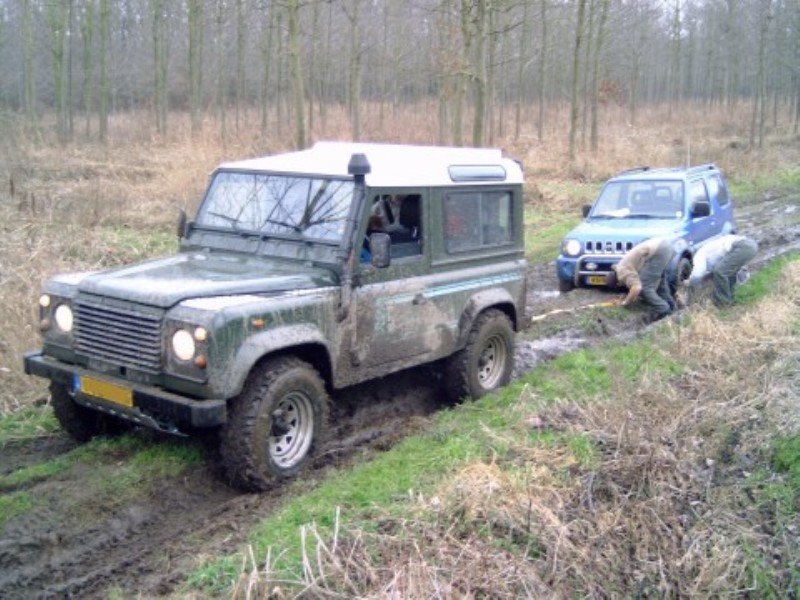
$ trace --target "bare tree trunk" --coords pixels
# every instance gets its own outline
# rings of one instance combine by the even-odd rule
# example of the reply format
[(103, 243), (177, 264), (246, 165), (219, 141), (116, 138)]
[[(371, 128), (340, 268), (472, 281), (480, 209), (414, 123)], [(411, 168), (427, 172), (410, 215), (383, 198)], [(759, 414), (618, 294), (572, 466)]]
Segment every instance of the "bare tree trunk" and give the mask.
[(725, 41), (727, 52), (726, 74), (728, 78), (726, 89), (728, 106), (732, 107), (736, 105), (739, 92), (739, 51), (740, 41), (738, 37), (737, 27), (735, 17), (738, 11), (737, 0), (726, 0), (726, 24), (725, 31), (727, 35)]
[(108, 0), (100, 0), (99, 11), (99, 16), (100, 20), (99, 27), (100, 44), (99, 55), (100, 80), (99, 93), (99, 118), (98, 137), (102, 143), (107, 143), (108, 123), (108, 106), (109, 96), (108, 63), (109, 25), (109, 11)]
[(680, 0), (675, 0), (673, 16), (671, 23), (671, 52), (670, 67), (669, 88), (667, 92), (669, 96), (668, 107), (668, 117), (671, 118), (675, 103), (679, 100), (681, 93), (680, 89), (681, 51), (681, 29)]
[(156, 122), (156, 127), (159, 134), (165, 134), (167, 126), (167, 40), (166, 7), (163, 0), (151, 0), (153, 19), (154, 82), (154, 98)]
[(87, 0), (83, 6), (83, 13), (80, 26), (83, 50), (82, 62), (83, 68), (83, 106), (85, 114), (85, 134), (88, 140), (91, 135), (91, 120), (92, 104), (93, 78), (94, 73), (93, 54), (94, 12), (94, 0)]
[(46, 16), (51, 38), (50, 45), (55, 102), (57, 113), (57, 132), (59, 141), (63, 144), (67, 142), (69, 137), (68, 124), (67, 95), (67, 74), (68, 14), (67, 7), (62, 2), (45, 5)]
[(640, 13), (641, 9), (637, 3), (635, 10), (636, 14), (635, 28), (639, 33), (634, 39), (636, 40), (635, 45), (631, 50), (633, 57), (633, 64), (630, 79), (629, 107), (630, 111), (630, 124), (635, 125), (637, 114), (641, 64), (641, 54), (638, 49), (644, 47), (646, 36), (646, 29), (642, 26), (643, 20)]
[(324, 69), (324, 75), (321, 79), (320, 100), (319, 104), (321, 128), (323, 132), (327, 130), (327, 105), (331, 100), (329, 91), (331, 74), (330, 61), (332, 53), (333, 13), (333, 3), (329, 3), (328, 19), (328, 23), (325, 50), (325, 61), (327, 68)]
[(528, 58), (527, 59), (528, 51), (527, 49), (528, 39), (530, 35), (529, 2), (524, 2), (523, 6), (522, 29), (519, 42), (517, 73), (517, 93), (515, 105), (515, 118), (514, 139), (518, 140), (520, 136), (522, 115), (521, 110), (525, 85), (524, 76)]
[(767, 35), (771, 18), (771, 0), (761, 0), (759, 8), (760, 22), (758, 48), (756, 92), (753, 103), (753, 109), (751, 122), (750, 143), (750, 148), (754, 148), (757, 142), (759, 149), (763, 144), (764, 125), (765, 113), (765, 87), (764, 58), (767, 40)]
[(472, 135), (472, 145), (477, 148), (484, 144), (486, 109), (486, 97), (487, 77), (486, 54), (487, 22), (487, 0), (476, 0), (474, 21), (475, 33), (475, 60), (473, 78), (474, 112)]
[(288, 52), (289, 56), (292, 98), (295, 120), (295, 147), (299, 149), (306, 147), (305, 112), (305, 104), (300, 59), (299, 22), (299, 0), (289, 0), (287, 4), (288, 15)]
[(225, 4), (224, 0), (216, 0), (216, 13), (215, 18), (216, 32), (217, 60), (216, 87), (217, 113), (220, 139), (225, 143), (227, 134), (226, 123), (226, 97), (225, 74), (226, 70), (225, 65), (224, 29), (225, 21)]
[(573, 56), (571, 92), (570, 124), (569, 135), (569, 160), (574, 162), (575, 156), (576, 137), (578, 120), (578, 96), (579, 64), (586, 0), (578, 0), (578, 4), (577, 21), (575, 31), (575, 40)]
[(585, 149), (589, 113), (590, 107), (590, 83), (589, 76), (591, 72), (590, 65), (590, 61), (593, 51), (594, 25), (596, 0), (589, 0), (589, 13), (586, 31), (586, 44), (585, 51), (582, 63), (583, 72), (582, 87), (582, 103), (583, 105), (581, 113), (581, 147)]
[(547, 0), (541, 0), (541, 46), (539, 60), (539, 100), (537, 130), (537, 138), (540, 143), (543, 139), (545, 112), (546, 90), (546, 72), (548, 48), (547, 27), (547, 17), (546, 13), (547, 5)]
[(189, 70), (189, 101), (190, 107), (191, 129), (193, 135), (198, 134), (202, 128), (202, 96), (203, 46), (203, 14), (204, 0), (188, 0), (188, 16), (189, 38), (188, 54)]
[(235, 99), (235, 123), (236, 133), (240, 131), (241, 106), (244, 99), (245, 87), (244, 53), (245, 49), (245, 32), (246, 34), (243, 0), (236, 0), (237, 29), (236, 30), (236, 76)]
[(66, 105), (68, 128), (68, 140), (74, 139), (74, 118), (73, 85), (73, 66), (72, 41), (74, 37), (73, 24), (74, 26), (74, 0), (67, 0), (68, 4), (67, 29), (66, 49), (67, 75)]
[(599, 64), (602, 52), (605, 32), (605, 27), (607, 19), (610, 0), (602, 0), (601, 14), (597, 32), (597, 39), (594, 57), (591, 99), (591, 135), (590, 140), (592, 153), (596, 153), (598, 148), (599, 135), (598, 128), (598, 99), (599, 77)]
[(22, 0), (21, 10), (22, 14), (23, 56), (23, 68), (24, 106), (28, 124), (34, 128), (38, 126), (35, 63), (35, 43), (33, 27), (32, 0)]
[(312, 23), (312, 29), (309, 41), (310, 47), (309, 59), (308, 96), (308, 134), (313, 137), (315, 106), (315, 101), (318, 96), (317, 92), (318, 86), (317, 63), (319, 28), (319, 2), (313, 2)]
[(270, 91), (270, 69), (272, 62), (272, 58), (271, 54), (273, 42), (273, 35), (275, 27), (275, 16), (276, 12), (273, 4), (265, 4), (265, 13), (264, 20), (266, 32), (262, 46), (262, 53), (263, 71), (261, 93), (261, 133), (262, 137), (266, 137), (268, 130)]
[(353, 140), (358, 141), (361, 136), (361, 47), (359, 19), (359, 12), (362, 0), (351, 0), (351, 7), (344, 7), (350, 23), (350, 58), (349, 73), (348, 102)]

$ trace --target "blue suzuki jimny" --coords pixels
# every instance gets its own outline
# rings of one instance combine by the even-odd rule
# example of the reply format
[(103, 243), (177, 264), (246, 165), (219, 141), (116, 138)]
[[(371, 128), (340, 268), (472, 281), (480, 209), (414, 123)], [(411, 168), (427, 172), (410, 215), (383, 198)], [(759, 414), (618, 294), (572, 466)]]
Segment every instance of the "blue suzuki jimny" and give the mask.
[(582, 207), (585, 220), (564, 238), (556, 265), (560, 291), (565, 292), (577, 286), (595, 286), (606, 287), (615, 285), (615, 278), (609, 278), (613, 266), (635, 245), (649, 238), (662, 237), (674, 240), (675, 256), (669, 268), (669, 280), (673, 286), (690, 274), (693, 254), (704, 242), (718, 235), (735, 232), (733, 208), (722, 173), (714, 164), (693, 167), (653, 169), (642, 167), (619, 173), (606, 183), (594, 204)]

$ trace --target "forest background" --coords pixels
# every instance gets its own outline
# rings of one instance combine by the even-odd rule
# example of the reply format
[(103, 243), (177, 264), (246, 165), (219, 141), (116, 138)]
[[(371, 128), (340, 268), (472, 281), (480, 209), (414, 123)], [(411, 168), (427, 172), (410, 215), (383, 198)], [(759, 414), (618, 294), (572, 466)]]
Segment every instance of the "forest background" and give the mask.
[[(663, 105), (670, 120), (686, 100), (704, 106), (710, 115), (729, 112), (745, 101), (749, 107), (749, 146), (763, 145), (765, 126), (777, 127), (783, 114), (796, 134), (800, 117), (800, 3), (792, 0), (416, 0), (409, 2), (379, 0), (0, 0), (0, 102), (5, 120), (22, 116), (33, 131), (54, 131), (61, 142), (109, 139), (109, 115), (146, 111), (152, 116), (146, 122), (160, 135), (183, 131), (185, 118), (193, 135), (212, 127), (222, 141), (245, 130), (259, 137), (264, 148), (285, 145), (301, 147), (334, 133), (352, 138), (482, 146), (525, 135), (528, 125), (540, 142), (555, 123), (572, 159), (582, 146), (597, 151), (606, 109), (616, 107), (613, 117), (633, 126), (642, 119), (642, 107)], [(424, 111), (428, 127), (398, 128), (398, 108), (412, 106)], [(331, 125), (340, 112), (347, 118), (346, 131)]]

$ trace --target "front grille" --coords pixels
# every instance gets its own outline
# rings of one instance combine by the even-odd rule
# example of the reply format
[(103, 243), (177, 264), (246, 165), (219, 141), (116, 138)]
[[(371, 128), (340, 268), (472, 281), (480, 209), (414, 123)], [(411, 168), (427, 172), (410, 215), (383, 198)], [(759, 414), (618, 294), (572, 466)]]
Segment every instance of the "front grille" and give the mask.
[(75, 347), (78, 353), (115, 364), (155, 374), (160, 371), (162, 351), (161, 337), (161, 314), (144, 312), (133, 307), (106, 305), (79, 299), (75, 304)]
[(633, 248), (633, 242), (611, 241), (586, 241), (586, 252), (596, 254), (623, 254), (629, 251)]

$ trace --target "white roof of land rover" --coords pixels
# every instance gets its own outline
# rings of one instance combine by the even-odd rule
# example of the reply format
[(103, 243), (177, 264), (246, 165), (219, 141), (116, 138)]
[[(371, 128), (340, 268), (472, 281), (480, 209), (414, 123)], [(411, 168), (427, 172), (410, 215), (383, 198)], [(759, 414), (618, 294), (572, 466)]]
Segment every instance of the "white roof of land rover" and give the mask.
[[(341, 177), (349, 177), (347, 166), (353, 153), (365, 154), (372, 170), (366, 177), (367, 185), (373, 187), (421, 187), (494, 184), (503, 183), (522, 184), (523, 180), (522, 168), (516, 161), (503, 157), (500, 149), (452, 147), (442, 147), (342, 142), (317, 142), (311, 149), (221, 164), (219, 168), (249, 171), (260, 171)], [(482, 173), (490, 174), (483, 178)]]

